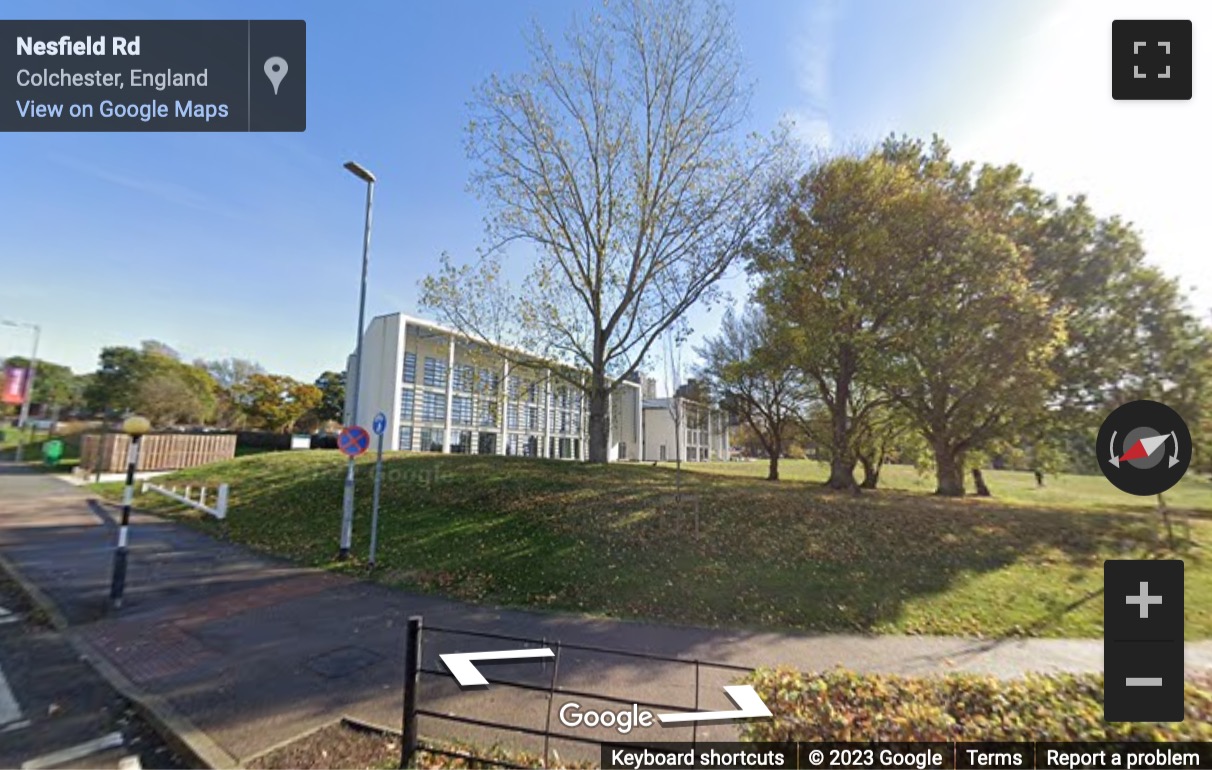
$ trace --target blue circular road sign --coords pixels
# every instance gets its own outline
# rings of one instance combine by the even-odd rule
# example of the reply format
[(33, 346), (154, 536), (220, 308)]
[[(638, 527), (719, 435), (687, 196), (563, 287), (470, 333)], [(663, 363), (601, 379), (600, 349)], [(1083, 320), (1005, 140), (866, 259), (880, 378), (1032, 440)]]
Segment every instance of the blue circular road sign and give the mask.
[(376, 435), (381, 435), (385, 432), (387, 425), (387, 419), (385, 414), (379, 411), (374, 418), (372, 424), (372, 429)]
[(363, 427), (354, 425), (343, 428), (338, 437), (338, 447), (341, 452), (351, 457), (357, 456), (363, 453), (368, 449), (370, 442), (370, 435)]

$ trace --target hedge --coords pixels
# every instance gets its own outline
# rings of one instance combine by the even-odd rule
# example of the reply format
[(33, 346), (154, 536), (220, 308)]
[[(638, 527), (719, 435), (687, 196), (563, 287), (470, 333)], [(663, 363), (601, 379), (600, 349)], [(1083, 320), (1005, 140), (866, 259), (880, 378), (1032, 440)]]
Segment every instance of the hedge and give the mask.
[(745, 681), (753, 685), (774, 714), (774, 719), (749, 722), (743, 726), (743, 738), (754, 741), (1091, 741), (1212, 740), (1212, 681), (1206, 678), (1186, 684), (1184, 723), (1104, 723), (1102, 717), (1102, 675), (1034, 675), (1008, 680), (965, 674), (930, 677), (860, 674), (842, 669), (813, 674), (783, 668), (759, 670)]

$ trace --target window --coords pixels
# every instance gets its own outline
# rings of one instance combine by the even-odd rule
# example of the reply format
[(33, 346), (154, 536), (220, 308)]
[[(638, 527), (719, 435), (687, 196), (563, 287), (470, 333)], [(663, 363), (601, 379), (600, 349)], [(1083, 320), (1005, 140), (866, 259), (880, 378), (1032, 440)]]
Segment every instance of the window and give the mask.
[(410, 389), (404, 389), (401, 394), (401, 406), (399, 415), (402, 422), (412, 422), (413, 418), (415, 397), (414, 391)]
[(444, 436), (444, 430), (436, 428), (422, 428), (420, 431), (420, 451), (431, 452), (442, 452)]
[(475, 368), (469, 365), (456, 365), (453, 372), (453, 382), (452, 386), (455, 391), (464, 392), (471, 392), (475, 383)]
[(540, 420), (540, 410), (538, 406), (529, 406), (526, 408), (527, 418), (527, 423), (526, 427), (528, 430), (537, 431), (542, 429), (542, 424)]
[(402, 380), (406, 383), (414, 384), (416, 381), (416, 372), (417, 358), (415, 353), (406, 352), (404, 356), (403, 371)]
[(570, 459), (572, 456), (572, 444), (570, 439), (566, 438), (561, 438), (559, 441), (559, 457), (562, 459)]
[(445, 388), (447, 376), (447, 363), (438, 359), (426, 357), (424, 363), (424, 381), (424, 386)]
[(498, 418), (498, 404), (494, 401), (480, 401), (478, 412), (478, 425), (482, 427), (496, 427)]
[(446, 410), (445, 394), (430, 392), (422, 392), (421, 414), (420, 419), (427, 422), (445, 422)]
[(527, 402), (533, 404), (538, 403), (539, 395), (539, 385), (535, 381), (528, 384), (527, 393)]
[(471, 396), (454, 396), (452, 400), (451, 415), (453, 423), (459, 425), (473, 425), (473, 409)]
[(470, 431), (460, 431), (452, 434), (452, 441), (450, 449), (451, 453), (470, 453), (471, 449), (471, 437), (472, 435)]
[(492, 394), (496, 395), (499, 391), (500, 377), (498, 373), (488, 369), (481, 369), (479, 373), (479, 385), (481, 393)]
[(412, 446), (413, 430), (411, 426), (401, 427), (399, 431), (399, 448), (406, 451), (411, 450)]
[(507, 392), (510, 399), (518, 399), (521, 391), (521, 380), (517, 375), (513, 375), (508, 378)]
[(507, 404), (507, 428), (510, 430), (519, 430), (519, 406), (516, 404)]
[(519, 438), (518, 434), (509, 434), (506, 443), (506, 455), (519, 455)]
[(660, 447), (659, 456), (660, 461), (667, 461), (667, 450), (666, 445), (662, 444)]
[(529, 457), (537, 457), (539, 448), (538, 438), (532, 436), (527, 439), (523, 449), (523, 455)]
[(557, 439), (554, 437), (550, 437), (547, 450), (547, 458), (555, 458), (557, 455), (556, 451)]
[(478, 434), (478, 443), (477, 454), (491, 455), (496, 453), (496, 441), (497, 437), (495, 433), (483, 432)]

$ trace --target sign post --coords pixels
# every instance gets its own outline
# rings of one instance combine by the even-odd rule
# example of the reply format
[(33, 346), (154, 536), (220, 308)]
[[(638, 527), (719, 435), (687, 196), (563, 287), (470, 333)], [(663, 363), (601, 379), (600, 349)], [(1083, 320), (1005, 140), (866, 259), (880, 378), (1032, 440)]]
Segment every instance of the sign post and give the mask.
[(117, 544), (115, 549), (110, 592), (110, 605), (113, 610), (120, 609), (123, 603), (128, 557), (128, 534), (134, 490), (134, 479), (139, 459), (141, 438), (151, 430), (150, 422), (143, 417), (131, 416), (124, 421), (122, 429), (130, 438), (126, 479), (123, 496), (122, 512)]
[(341, 537), (341, 551), (343, 558), (348, 558), (348, 552), (352, 537), (354, 478), (354, 459), (365, 452), (369, 445), (369, 433), (359, 425), (351, 425), (343, 428), (338, 437), (338, 449), (349, 458), (344, 485), (344, 500)]
[(378, 412), (375, 417), (372, 424), (372, 428), (377, 437), (377, 452), (374, 476), (372, 514), (372, 526), (369, 556), (369, 565), (372, 570), (376, 566), (377, 529), (378, 524), (380, 501), (382, 454), (384, 435), (387, 425), (387, 420), (384, 413)]

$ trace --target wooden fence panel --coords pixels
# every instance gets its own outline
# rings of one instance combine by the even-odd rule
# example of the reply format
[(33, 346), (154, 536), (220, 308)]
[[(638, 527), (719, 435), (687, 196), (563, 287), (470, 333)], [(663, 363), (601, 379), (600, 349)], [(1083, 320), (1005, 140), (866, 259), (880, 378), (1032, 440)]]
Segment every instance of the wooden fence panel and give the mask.
[[(237, 439), (236, 434), (149, 434), (143, 438), (137, 470), (144, 471), (176, 470), (234, 458)], [(82, 438), (80, 468), (90, 472), (115, 473), (125, 471), (130, 442), (129, 436), (119, 433), (88, 434)]]

